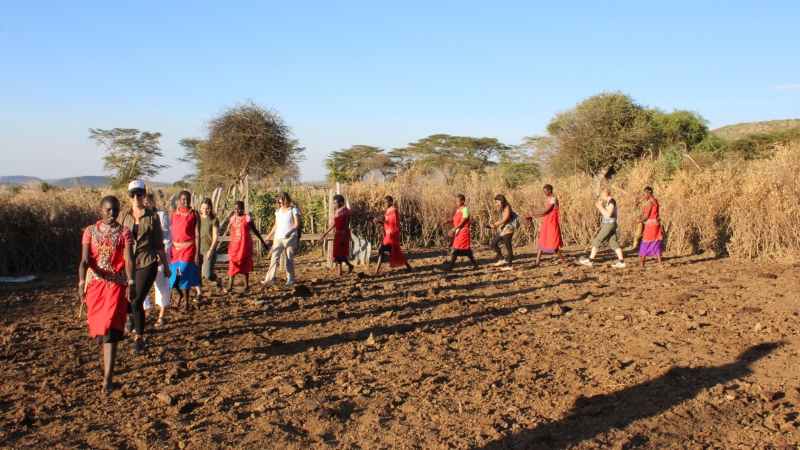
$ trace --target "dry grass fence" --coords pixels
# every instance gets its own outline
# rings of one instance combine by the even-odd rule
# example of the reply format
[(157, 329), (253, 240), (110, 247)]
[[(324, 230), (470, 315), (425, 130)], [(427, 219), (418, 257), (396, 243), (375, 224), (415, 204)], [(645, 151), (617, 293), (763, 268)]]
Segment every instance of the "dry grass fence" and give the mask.
[[(739, 258), (794, 262), (800, 260), (800, 142), (777, 147), (772, 159), (733, 163), (724, 162), (702, 169), (692, 166), (678, 171), (666, 182), (652, 161), (643, 160), (613, 178), (609, 186), (619, 204), (619, 236), (623, 246), (632, 241), (633, 230), (629, 223), (641, 213), (641, 188), (651, 185), (660, 201), (668, 255), (684, 255), (702, 252)], [(545, 200), (540, 187), (546, 183), (552, 184), (561, 204), (563, 237), (568, 245), (588, 245), (599, 227), (600, 216), (594, 206), (596, 198), (587, 177), (578, 175), (565, 178), (548, 178), (532, 184), (511, 189), (501, 180), (473, 175), (454, 180), (450, 183), (418, 183), (402, 177), (389, 183), (357, 183), (346, 186), (344, 194), (352, 205), (354, 226), (359, 234), (376, 242), (382, 234), (367, 218), (381, 213), (381, 200), (386, 195), (393, 195), (404, 218), (404, 244), (413, 247), (442, 247), (448, 244), (441, 222), (452, 217), (455, 194), (464, 193), (473, 216), (473, 238), (487, 244), (492, 233), (481, 226), (499, 215), (492, 199), (498, 193), (505, 194), (516, 211), (522, 214), (542, 209)], [(76, 190), (43, 192), (35, 189), (24, 189), (18, 192), (0, 189), (0, 274), (66, 269), (77, 265), (80, 255), (80, 240), (83, 229), (98, 219), (98, 201), (112, 191)], [(292, 192), (301, 211), (318, 211), (321, 193), (297, 186)], [(524, 224), (515, 238), (516, 245), (535, 244), (539, 221)], [(304, 224), (308, 234), (310, 225), (307, 219)], [(319, 219), (315, 228), (320, 231)]]

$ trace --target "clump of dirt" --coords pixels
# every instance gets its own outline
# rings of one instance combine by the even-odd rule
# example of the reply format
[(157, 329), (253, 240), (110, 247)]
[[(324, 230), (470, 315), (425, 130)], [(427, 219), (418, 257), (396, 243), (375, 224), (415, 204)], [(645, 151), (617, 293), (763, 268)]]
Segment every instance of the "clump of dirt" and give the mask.
[[(502, 272), (490, 267), (491, 253), (478, 252), (483, 267), (473, 271), (464, 260), (449, 277), (439, 271), (447, 254), (409, 252), (415, 273), (396, 269), (371, 278), (365, 266), (339, 280), (333, 270), (308, 257), (298, 263), (298, 287), (251, 288), (251, 293), (217, 297), (207, 285), (208, 301), (187, 315), (169, 309), (167, 326), (153, 329), (154, 315), (148, 316), (148, 352), (141, 357), (130, 354), (131, 341), (121, 342), (115, 380), (118, 390), (109, 397), (100, 393), (102, 367), (99, 348), (91, 343), (84, 319), (77, 319), (75, 274), (46, 275), (25, 285), (0, 284), (0, 377), (0, 445), (10, 447), (183, 448), (565, 448), (792, 448), (799, 439), (800, 390), (798, 351), (800, 269), (793, 266), (697, 257), (667, 258), (665, 269), (612, 269), (609, 265), (559, 267), (554, 257), (533, 269), (533, 248), (519, 249), (514, 272)], [(258, 264), (256, 278), (267, 268)]]

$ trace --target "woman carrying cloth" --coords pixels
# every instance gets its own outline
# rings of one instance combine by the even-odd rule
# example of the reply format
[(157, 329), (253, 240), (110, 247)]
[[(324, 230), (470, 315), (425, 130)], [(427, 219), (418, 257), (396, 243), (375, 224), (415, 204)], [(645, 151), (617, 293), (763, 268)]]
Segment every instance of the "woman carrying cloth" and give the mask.
[(633, 227), (639, 224), (644, 224), (640, 247), (639, 249), (640, 267), (644, 269), (645, 259), (649, 256), (655, 256), (658, 261), (658, 267), (663, 268), (661, 252), (662, 230), (659, 217), (659, 204), (657, 200), (653, 195), (653, 189), (650, 187), (646, 187), (643, 192), (645, 202), (643, 214), (642, 218), (632, 223)]
[(530, 221), (535, 217), (543, 217), (538, 240), (538, 249), (537, 258), (533, 266), (538, 266), (543, 252), (552, 253), (556, 253), (560, 259), (563, 267), (568, 267), (568, 263), (559, 249), (564, 246), (561, 234), (559, 204), (557, 197), (553, 193), (553, 187), (548, 184), (543, 187), (543, 193), (547, 198), (544, 210), (530, 214), (525, 218)]
[(198, 251), (200, 244), (200, 221), (198, 215), (191, 207), (191, 194), (187, 191), (180, 191), (179, 196), (179, 207), (173, 211), (171, 220), (173, 244), (170, 250), (171, 271), (170, 284), (172, 289), (177, 287), (180, 293), (179, 305), (184, 301), (184, 310), (189, 312), (189, 293), (191, 288), (200, 285), (200, 275), (199, 266), (200, 255)]
[(103, 393), (110, 393), (113, 389), (112, 379), (118, 343), (123, 337), (129, 302), (136, 298), (134, 248), (136, 244), (130, 229), (121, 225), (116, 220), (120, 211), (120, 202), (116, 197), (108, 196), (103, 198), (100, 204), (101, 220), (85, 229), (82, 239), (82, 256), (79, 268), (79, 280), (78, 291), (82, 301), (86, 303), (89, 329), (91, 337), (103, 347), (103, 364), (104, 370)]
[(397, 209), (393, 204), (393, 198), (387, 195), (382, 202), (386, 210), (382, 218), (377, 217), (372, 219), (374, 224), (383, 224), (385, 234), (379, 252), (376, 269), (374, 275), (379, 273), (384, 257), (384, 252), (389, 252), (390, 256), (390, 267), (396, 267), (405, 266), (410, 273), (413, 270), (402, 252), (400, 244), (401, 242), (400, 221)]
[(351, 234), (350, 230), (351, 216), (351, 212), (345, 205), (345, 198), (341, 195), (334, 195), (333, 201), (336, 208), (330, 225), (319, 240), (320, 243), (324, 242), (325, 237), (330, 231), (334, 231), (332, 258), (337, 267), (338, 276), (342, 277), (342, 264), (348, 265), (348, 273), (352, 273), (354, 266), (349, 262), (350, 256), (350, 250)]

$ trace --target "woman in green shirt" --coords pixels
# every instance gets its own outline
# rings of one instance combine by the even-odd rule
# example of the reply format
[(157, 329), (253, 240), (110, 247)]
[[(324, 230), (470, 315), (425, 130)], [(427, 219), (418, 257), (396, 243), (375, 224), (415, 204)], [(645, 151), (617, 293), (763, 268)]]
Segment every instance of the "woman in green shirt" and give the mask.
[[(214, 267), (217, 258), (216, 251), (218, 244), (219, 230), (220, 226), (219, 221), (215, 214), (213, 213), (212, 202), (211, 198), (205, 198), (201, 203), (199, 207), (200, 217), (200, 232), (201, 242), (200, 247), (201, 269), (202, 277), (216, 284), (216, 293), (219, 294), (222, 290), (222, 285), (221, 281), (214, 271)], [(196, 286), (197, 293), (196, 302), (202, 301), (202, 286)]]

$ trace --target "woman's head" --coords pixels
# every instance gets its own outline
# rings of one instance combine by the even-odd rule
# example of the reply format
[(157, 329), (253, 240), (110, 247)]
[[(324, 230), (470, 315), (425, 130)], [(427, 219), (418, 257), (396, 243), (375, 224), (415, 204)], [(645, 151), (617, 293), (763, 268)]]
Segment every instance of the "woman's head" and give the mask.
[(456, 206), (459, 207), (463, 206), (465, 203), (465, 197), (463, 194), (459, 194), (455, 196), (455, 198)]
[(547, 184), (545, 186), (544, 184), (543, 190), (544, 194), (548, 196), (552, 195), (553, 191), (553, 187), (551, 185)]
[(277, 204), (280, 206), (285, 207), (287, 208), (292, 206), (292, 200), (290, 196), (287, 192), (280, 192), (277, 197)]
[(393, 197), (388, 195), (383, 199), (383, 203), (385, 208), (389, 208), (393, 206), (394, 202)]
[(499, 208), (503, 209), (508, 206), (508, 202), (506, 198), (503, 194), (498, 194), (494, 197), (495, 203)]
[(191, 207), (191, 194), (189, 191), (183, 190), (181, 190), (178, 196), (179, 200), (179, 206), (187, 208)]
[(129, 197), (131, 206), (140, 209), (145, 207), (144, 203), (147, 193), (146, 188), (144, 182), (137, 180), (135, 180), (128, 184), (129, 191), (128, 195)]
[(648, 199), (653, 196), (653, 190), (652, 188), (648, 186), (643, 189), (643, 193), (645, 198)]
[(244, 215), (245, 207), (244, 202), (240, 201), (238, 201), (234, 203), (234, 207), (233, 209), (234, 213), (238, 216), (240, 216)]
[(107, 196), (102, 199), (100, 203), (100, 207), (101, 219), (104, 224), (111, 224), (116, 222), (118, 216), (120, 211), (120, 203), (118, 199), (114, 196)]
[(202, 217), (207, 217), (214, 218), (215, 216), (213, 212), (213, 204), (211, 198), (204, 198), (201, 202), (199, 206), (199, 211)]
[(607, 201), (611, 199), (611, 193), (610, 189), (606, 188), (602, 188), (600, 191), (600, 196), (602, 199)]
[(338, 194), (333, 196), (333, 201), (337, 208), (341, 208), (345, 203), (345, 200), (343, 196)]
[(146, 195), (144, 202), (145, 207), (152, 210), (156, 210), (157, 204), (155, 196), (152, 192), (148, 192)]

